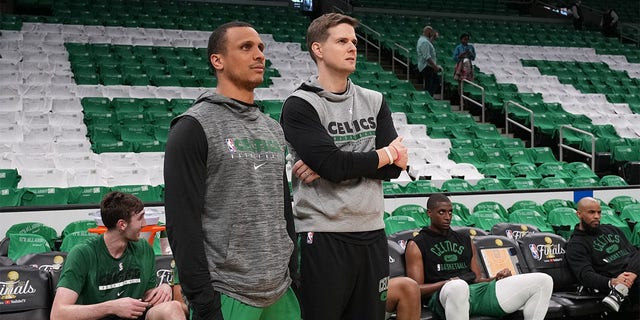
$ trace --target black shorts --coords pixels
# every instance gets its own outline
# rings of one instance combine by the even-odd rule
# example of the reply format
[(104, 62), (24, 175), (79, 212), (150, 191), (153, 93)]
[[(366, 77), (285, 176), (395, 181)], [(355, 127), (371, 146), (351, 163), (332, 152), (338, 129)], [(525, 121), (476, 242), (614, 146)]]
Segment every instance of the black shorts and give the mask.
[(387, 240), (383, 230), (366, 232), (342, 233), (305, 232), (298, 234), (300, 257), (300, 273), (301, 277), (300, 298), (303, 320), (323, 320), (330, 319), (341, 320), (354, 319), (381, 320), (385, 319), (385, 308), (387, 292), (389, 269)]

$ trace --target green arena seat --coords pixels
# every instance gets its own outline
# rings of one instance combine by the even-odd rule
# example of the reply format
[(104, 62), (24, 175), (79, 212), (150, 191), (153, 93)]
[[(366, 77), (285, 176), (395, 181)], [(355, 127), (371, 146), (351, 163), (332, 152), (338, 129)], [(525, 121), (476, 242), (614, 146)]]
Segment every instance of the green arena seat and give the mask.
[(52, 250), (49, 242), (42, 236), (38, 234), (26, 233), (13, 233), (6, 235), (9, 239), (9, 246), (7, 255), (11, 260), (16, 261), (22, 257), (30, 254), (48, 252)]
[(473, 191), (473, 186), (470, 185), (469, 182), (463, 179), (455, 178), (445, 180), (441, 188), (442, 191), (453, 192), (464, 192)]
[(539, 181), (541, 180), (542, 176), (537, 172), (537, 168), (535, 164), (529, 163), (517, 163), (512, 165), (510, 169), (511, 173), (514, 177), (524, 177)]
[(508, 188), (498, 179), (496, 178), (481, 178), (483, 179), (479, 179), (474, 187), (475, 190), (482, 191), (493, 191), (504, 190)]
[(527, 150), (527, 149), (519, 147), (507, 147), (509, 148), (504, 148), (504, 150), (512, 164), (521, 163), (530, 163), (534, 164), (535, 160)]
[(454, 215), (460, 217), (460, 218), (465, 226), (471, 226), (473, 223), (470, 218), (470, 212), (468, 208), (463, 204), (458, 202), (452, 202), (453, 214)]
[(58, 239), (57, 231), (53, 228), (42, 223), (38, 222), (24, 222), (11, 225), (7, 231), (5, 232), (5, 236), (8, 237), (13, 234), (19, 234), (21, 235), (26, 234), (37, 235), (43, 238), (48, 244), (49, 248), (53, 248), (55, 240)]
[(498, 223), (507, 222), (507, 219), (501, 216), (497, 212), (493, 211), (485, 210), (475, 211), (471, 214), (470, 219), (474, 226), (486, 231), (490, 231), (494, 225)]
[(509, 189), (520, 190), (524, 190), (535, 189), (538, 187), (537, 186), (536, 182), (532, 179), (524, 177), (515, 177), (508, 182), (507, 186)]
[(67, 234), (62, 240), (60, 248), (60, 252), (70, 252), (72, 248), (78, 245), (86, 242), (94, 238), (98, 237), (98, 235), (94, 233), (91, 233), (86, 230), (82, 231), (77, 231)]
[(572, 208), (563, 207), (559, 207), (552, 210), (547, 214), (547, 220), (553, 228), (555, 233), (561, 236), (565, 239), (569, 239), (572, 233), (574, 228), (580, 221), (576, 214), (576, 210)]
[(560, 189), (567, 188), (570, 186), (563, 178), (557, 177), (544, 177), (540, 182), (538, 186), (539, 188), (554, 189)]
[(538, 164), (553, 162), (558, 162), (558, 161), (552, 151), (549, 147), (536, 147), (527, 149), (531, 154), (531, 155), (534, 159), (535, 163)]
[(624, 207), (621, 212), (619, 217), (622, 221), (626, 221), (633, 224), (640, 222), (640, 204), (629, 204)]
[(97, 223), (96, 223), (95, 219), (88, 219), (84, 220), (77, 220), (69, 223), (64, 227), (62, 231), (61, 235), (62, 239), (71, 233), (79, 231), (88, 231), (88, 229), (97, 227)]
[(541, 205), (539, 205), (536, 201), (530, 200), (520, 200), (518, 201), (517, 201), (510, 207), (506, 210), (510, 213), (516, 210), (523, 209), (529, 209), (537, 211), (537, 212), (546, 217), (546, 214), (544, 210)]
[(405, 216), (413, 218), (419, 228), (425, 227), (430, 225), (430, 220), (427, 214), (427, 210), (423, 206), (414, 204), (408, 204), (400, 206), (393, 210), (392, 216)]
[(408, 230), (419, 229), (419, 227), (415, 220), (411, 217), (407, 216), (392, 216), (384, 219), (385, 227), (385, 232), (387, 236), (402, 231)]
[(600, 186), (599, 183), (598, 179), (593, 177), (577, 176), (572, 179), (570, 183), (570, 186), (575, 188), (582, 187), (596, 187)]
[(631, 196), (625, 195), (619, 195), (621, 196), (616, 196), (611, 199), (608, 205), (610, 207), (615, 210), (616, 214), (620, 215), (622, 211), (627, 205), (640, 203), (637, 199)]
[(9, 188), (17, 188), (19, 181), (20, 183), (21, 177), (19, 174), (17, 169), (0, 169), (0, 190), (3, 190)]
[(537, 171), (542, 178), (550, 177), (555, 177), (565, 179), (571, 178), (573, 176), (572, 172), (566, 172), (564, 167), (562, 163), (556, 162), (551, 162), (547, 163), (543, 163), (537, 167)]
[(69, 192), (66, 188), (52, 187), (26, 187), (22, 189), (26, 190), (25, 191), (22, 197), (21, 204), (23, 206), (40, 206), (63, 205), (67, 205), (69, 202)]
[(623, 220), (617, 215), (613, 209), (607, 206), (602, 206), (601, 208), (602, 210), (600, 224), (609, 224), (617, 227), (624, 233), (628, 240), (632, 241), (632, 231), (627, 221)]
[(574, 204), (573, 201), (564, 199), (549, 199), (542, 204), (542, 206), (546, 214), (548, 215), (548, 213), (554, 209), (559, 207), (574, 208)]
[(482, 201), (475, 205), (473, 209), (473, 212), (480, 211), (492, 211), (497, 213), (503, 218), (507, 219), (508, 215), (508, 211), (499, 203), (494, 201)]
[(418, 194), (433, 193), (438, 192), (441, 190), (433, 184), (431, 180), (424, 180), (418, 179), (420, 180), (415, 180), (408, 183), (404, 188), (404, 192), (410, 194)]
[(542, 232), (549, 232), (553, 233), (554, 231), (553, 227), (547, 222), (546, 217), (534, 209), (523, 208), (514, 211), (509, 214), (508, 219), (509, 222), (514, 223), (529, 224), (534, 226)]
[(162, 202), (164, 195), (164, 189), (162, 185), (157, 186), (141, 185), (122, 185), (120, 186), (114, 186), (110, 189), (113, 191), (118, 191), (132, 194), (141, 199), (144, 203), (151, 202)]
[(386, 195), (404, 194), (405, 192), (405, 188), (403, 185), (393, 182), (387, 181), (383, 181), (383, 193)]

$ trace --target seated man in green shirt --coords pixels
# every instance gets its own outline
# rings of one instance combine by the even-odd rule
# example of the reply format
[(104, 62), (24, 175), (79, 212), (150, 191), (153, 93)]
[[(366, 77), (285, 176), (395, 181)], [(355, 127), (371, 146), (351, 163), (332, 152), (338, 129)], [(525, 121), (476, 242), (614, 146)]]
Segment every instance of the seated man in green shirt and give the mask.
[(89, 319), (186, 319), (178, 301), (172, 301), (171, 287), (165, 283), (156, 287), (155, 258), (153, 250), (146, 240), (139, 240), (141, 227), (145, 224), (143, 203), (133, 195), (116, 192), (111, 192), (104, 197), (101, 203), (101, 216), (107, 231), (102, 235), (75, 247), (69, 253), (61, 274), (53, 304), (51, 315), (51, 320)]

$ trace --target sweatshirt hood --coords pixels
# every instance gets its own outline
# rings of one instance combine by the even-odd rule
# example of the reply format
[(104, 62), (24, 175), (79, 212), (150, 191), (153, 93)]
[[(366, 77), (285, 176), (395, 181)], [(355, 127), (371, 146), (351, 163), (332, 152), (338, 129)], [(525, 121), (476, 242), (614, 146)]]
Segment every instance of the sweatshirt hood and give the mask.
[(195, 104), (203, 102), (214, 104), (212, 107), (220, 107), (216, 105), (225, 106), (231, 111), (235, 113), (239, 116), (248, 120), (256, 120), (261, 112), (257, 104), (249, 104), (224, 96), (212, 91), (206, 91), (197, 98)]
[(347, 90), (342, 93), (333, 93), (324, 89), (318, 81), (318, 76), (314, 75), (304, 82), (299, 88), (301, 90), (313, 92), (319, 96), (328, 100), (332, 102), (341, 102), (346, 100), (352, 97), (355, 93), (355, 89), (353, 84), (350, 79), (347, 79)]

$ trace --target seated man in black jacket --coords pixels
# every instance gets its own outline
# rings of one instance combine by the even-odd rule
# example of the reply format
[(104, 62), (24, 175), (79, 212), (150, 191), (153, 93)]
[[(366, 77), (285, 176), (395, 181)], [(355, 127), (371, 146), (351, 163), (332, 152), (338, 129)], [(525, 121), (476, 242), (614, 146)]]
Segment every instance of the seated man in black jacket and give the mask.
[(640, 257), (638, 248), (634, 247), (617, 227), (600, 223), (601, 213), (601, 207), (597, 199), (585, 197), (578, 202), (577, 214), (580, 220), (566, 246), (566, 252), (567, 262), (580, 283), (586, 287), (604, 292), (612, 292), (604, 298), (603, 303), (617, 313), (622, 305), (624, 310), (636, 310), (640, 304), (640, 281), (637, 276), (640, 272)]

